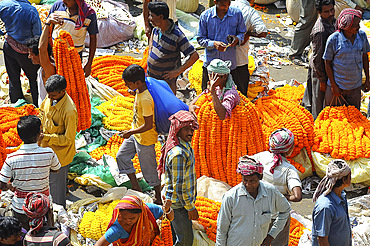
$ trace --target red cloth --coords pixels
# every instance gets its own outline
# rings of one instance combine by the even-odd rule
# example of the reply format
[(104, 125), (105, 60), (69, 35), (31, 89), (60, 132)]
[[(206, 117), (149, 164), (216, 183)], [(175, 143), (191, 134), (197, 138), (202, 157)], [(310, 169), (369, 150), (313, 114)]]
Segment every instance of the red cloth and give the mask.
[(23, 207), (23, 209), (28, 217), (30, 218), (29, 224), (30, 226), (30, 231), (27, 233), (35, 235), (44, 225), (46, 215), (50, 208), (50, 202), (49, 198), (45, 195), (41, 193), (40, 193), (31, 192), (27, 194)]
[(179, 140), (177, 136), (178, 131), (182, 128), (188, 126), (192, 126), (194, 130), (198, 129), (199, 127), (198, 123), (196, 119), (193, 115), (193, 114), (187, 111), (183, 110), (181, 110), (174, 114), (169, 117), (170, 122), (171, 120), (171, 125), (169, 130), (169, 134), (166, 143), (162, 146), (161, 150), (161, 154), (158, 167), (157, 166), (157, 170), (159, 177), (160, 178), (161, 178), (161, 174), (164, 173), (165, 165), (165, 161), (167, 153), (174, 147), (178, 145), (179, 145)]
[(338, 17), (336, 21), (336, 27), (338, 31), (345, 30), (346, 30), (352, 27), (353, 21), (355, 17), (362, 18), (362, 12), (359, 10), (349, 8), (345, 8), (347, 9), (342, 10)]
[(78, 17), (75, 25), (75, 29), (78, 30), (82, 28), (85, 20), (87, 16), (92, 15), (90, 14), (95, 14), (94, 8), (93, 10), (84, 0), (76, 0), (76, 2), (79, 8), (79, 17)]

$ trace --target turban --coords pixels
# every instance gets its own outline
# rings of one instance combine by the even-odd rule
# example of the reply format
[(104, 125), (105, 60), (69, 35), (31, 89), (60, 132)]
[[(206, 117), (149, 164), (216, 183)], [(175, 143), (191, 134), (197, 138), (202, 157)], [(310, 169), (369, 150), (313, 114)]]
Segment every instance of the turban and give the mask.
[(50, 202), (49, 198), (45, 195), (41, 193), (29, 192), (26, 197), (23, 205), (23, 209), (28, 217), (30, 218), (29, 224), (30, 226), (30, 230), (28, 233), (35, 235), (44, 225), (44, 222), (46, 222), (46, 216), (50, 208)]
[(336, 21), (336, 26), (337, 30), (347, 30), (352, 27), (354, 18), (357, 17), (361, 19), (362, 17), (362, 12), (359, 10), (349, 8), (345, 8), (347, 9), (342, 10), (338, 17)]
[(169, 133), (166, 143), (162, 146), (161, 150), (161, 154), (158, 167), (157, 168), (159, 178), (164, 171), (166, 155), (172, 148), (180, 144), (177, 135), (177, 134), (181, 128), (188, 126), (190, 126), (195, 130), (199, 128), (198, 122), (197, 121), (193, 114), (187, 111), (181, 110), (176, 113), (170, 116), (169, 119), (171, 122)]
[(338, 179), (341, 179), (351, 173), (351, 170), (347, 163), (343, 160), (337, 159), (335, 159), (328, 164), (326, 172), (326, 176), (321, 180), (313, 196), (314, 203), (323, 192), (326, 196), (327, 195), (332, 191), (333, 187)]
[(236, 172), (246, 176), (251, 175), (254, 173), (264, 174), (263, 173), (264, 168), (263, 165), (261, 163), (256, 161), (247, 155), (246, 155), (239, 158), (238, 166)]
[(223, 74), (228, 74), (230, 73), (230, 69), (231, 63), (230, 61), (225, 61), (218, 59), (213, 59), (207, 67), (208, 74), (209, 73), (214, 72), (214, 73)]
[(269, 144), (270, 152), (274, 154), (274, 159), (273, 161), (274, 163), (270, 170), (271, 173), (275, 173), (274, 172), (275, 167), (281, 164), (282, 160), (281, 154), (283, 153), (287, 153), (294, 145), (294, 135), (289, 129), (285, 128), (280, 128), (282, 129), (275, 130), (270, 136), (269, 140)]

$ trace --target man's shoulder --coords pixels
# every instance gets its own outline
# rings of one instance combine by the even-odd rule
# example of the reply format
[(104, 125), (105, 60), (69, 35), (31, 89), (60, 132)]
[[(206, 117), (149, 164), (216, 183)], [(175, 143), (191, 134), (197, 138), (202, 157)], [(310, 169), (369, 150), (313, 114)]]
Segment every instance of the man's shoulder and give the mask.
[(272, 184), (266, 181), (262, 180), (260, 180), (260, 184), (266, 192), (271, 193), (280, 193), (280, 191)]
[(211, 14), (212, 16), (212, 14), (214, 10), (212, 9), (216, 7), (212, 7), (208, 9), (204, 11), (203, 11), (200, 17), (201, 19), (204, 18), (209, 17)]
[(58, 0), (52, 5), (51, 10), (52, 11), (57, 11), (55, 10), (61, 11), (65, 11), (67, 9), (62, 0)]
[(186, 153), (186, 149), (180, 146), (181, 145), (177, 145), (175, 146), (170, 150), (169, 151), (167, 155), (168, 155), (168, 157), (172, 159), (178, 156), (184, 156)]

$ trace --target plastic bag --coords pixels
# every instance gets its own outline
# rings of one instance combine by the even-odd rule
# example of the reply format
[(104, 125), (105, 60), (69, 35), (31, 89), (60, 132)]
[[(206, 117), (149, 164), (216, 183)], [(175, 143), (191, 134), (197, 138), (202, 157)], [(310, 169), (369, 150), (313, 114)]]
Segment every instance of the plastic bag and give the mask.
[(155, 107), (155, 119), (156, 129), (159, 134), (168, 134), (170, 126), (170, 122), (168, 119), (171, 115), (181, 110), (185, 110), (188, 111), (189, 109), (188, 105), (187, 105), (175, 96), (167, 83), (167, 82), (149, 77), (146, 77), (146, 83), (147, 87), (153, 99)]

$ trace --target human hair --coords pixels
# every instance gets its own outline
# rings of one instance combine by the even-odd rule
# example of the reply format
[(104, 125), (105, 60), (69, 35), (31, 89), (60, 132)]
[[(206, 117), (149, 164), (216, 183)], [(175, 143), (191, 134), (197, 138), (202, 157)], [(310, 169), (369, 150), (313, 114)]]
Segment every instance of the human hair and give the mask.
[(135, 82), (138, 80), (142, 82), (140, 83), (145, 83), (145, 70), (140, 66), (136, 64), (132, 64), (125, 69), (122, 74), (122, 79), (129, 82)]
[(231, 1), (229, 0), (215, 0), (217, 3), (220, 2), (227, 1)]
[(120, 209), (120, 212), (125, 211), (135, 214), (143, 213), (142, 212), (142, 210), (140, 209)]
[(48, 93), (53, 92), (60, 92), (65, 89), (66, 89), (67, 85), (66, 79), (62, 76), (57, 74), (54, 74), (48, 78), (45, 84), (45, 88)]
[(35, 143), (37, 142), (37, 138), (40, 133), (41, 129), (41, 121), (37, 116), (33, 115), (29, 115), (29, 116), (21, 116), (17, 124), (17, 128), (18, 134), (22, 141), (26, 144), (31, 143)]
[(315, 0), (315, 4), (317, 11), (321, 12), (322, 10), (322, 6), (326, 6), (332, 4), (333, 6), (335, 5), (335, 1), (333, 0)]
[(163, 20), (167, 20), (169, 17), (169, 9), (168, 5), (165, 2), (159, 1), (155, 2), (150, 2), (148, 3), (148, 7), (149, 11), (153, 13), (158, 16), (162, 15), (163, 16)]
[(16, 218), (8, 216), (6, 217), (0, 217), (0, 238), (2, 239), (6, 239), (12, 236), (20, 233), (22, 229), (21, 230), (21, 226), (19, 222)]
[[(26, 46), (30, 49), (31, 49), (33, 54), (37, 56), (39, 55), (39, 46), (40, 36), (37, 35), (30, 38), (26, 41)], [(51, 56), (52, 56), (52, 48), (50, 44), (48, 44), (48, 55)]]

